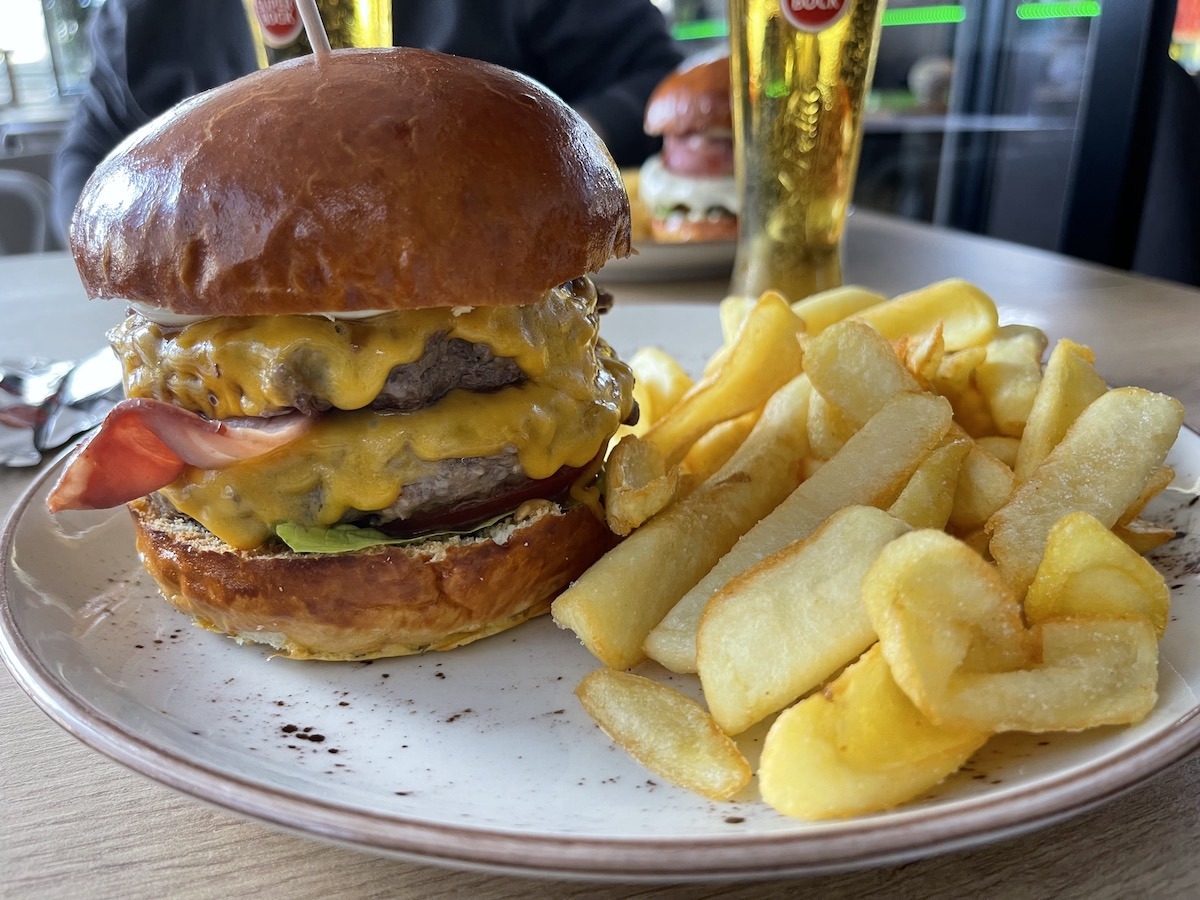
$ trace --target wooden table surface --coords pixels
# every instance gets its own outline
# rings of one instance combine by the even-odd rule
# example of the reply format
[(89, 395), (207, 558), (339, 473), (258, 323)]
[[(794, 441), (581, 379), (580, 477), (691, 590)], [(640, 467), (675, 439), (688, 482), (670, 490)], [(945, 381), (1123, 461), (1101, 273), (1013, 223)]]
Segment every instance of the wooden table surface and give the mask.
[[(4, 671), (0, 676), (0, 897), (298, 897), (329, 896), (423, 898), (471, 896), (477, 900), (514, 897), (667, 898), (810, 896), (819, 897), (1064, 897), (1200, 897), (1200, 868), (1194, 860), (1200, 837), (1200, 756), (1194, 756), (1105, 806), (1032, 833), (907, 864), (806, 879), (733, 884), (641, 885), (541, 881), (477, 872), (453, 871), (382, 858), (323, 844), (233, 817), (136, 775), (77, 742), (42, 714)], [(1200, 291), (1080, 264), (1047, 253), (860, 213), (851, 218), (845, 257), (847, 280), (893, 294), (945, 277), (962, 276), (980, 284), (998, 301), (1003, 319), (1039, 325), (1053, 338), (1068, 336), (1095, 349), (1100, 372), (1114, 385), (1135, 384), (1173, 394), (1185, 403), (1189, 425), (1200, 428)], [(102, 346), (103, 331), (122, 315), (117, 304), (86, 303), (68, 256), (0, 258), (0, 359), (33, 354), (76, 358)], [(716, 300), (724, 293), (723, 281), (612, 284), (618, 302)], [(34, 475), (34, 470), (0, 470), (0, 515), (5, 514)]]

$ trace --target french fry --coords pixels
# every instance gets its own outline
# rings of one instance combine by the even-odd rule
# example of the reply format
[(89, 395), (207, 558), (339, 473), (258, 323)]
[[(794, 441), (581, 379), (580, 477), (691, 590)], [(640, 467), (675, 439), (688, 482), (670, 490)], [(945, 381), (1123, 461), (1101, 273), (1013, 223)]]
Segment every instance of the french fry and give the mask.
[(1043, 554), (1049, 530), (1064, 515), (1073, 511), (1088, 512), (1109, 528), (1137, 498), (1163, 462), (1182, 425), (1183, 407), (1173, 398), (1136, 388), (1120, 388), (1106, 392), (1087, 407), (1073, 423), (1061, 441), (989, 521), (986, 528), (991, 537), (989, 547), (1006, 582), (1023, 592), (1032, 580)]
[(1101, 726), (1137, 723), (1149, 713), (1157, 700), (1158, 648), (1152, 624), (1145, 620), (1068, 619), (1039, 625), (1042, 663), (1034, 668), (993, 674), (968, 673), (961, 676), (953, 721), (962, 726), (985, 724), (999, 731), (1077, 731)]
[(683, 474), (695, 483), (701, 482), (720, 469), (743, 443), (761, 416), (761, 410), (755, 410), (739, 417), (717, 425), (694, 443), (681, 463)]
[[(814, 390), (834, 404), (851, 423), (864, 421), (876, 412), (896, 391), (918, 390), (916, 378), (902, 365), (892, 346), (881, 336), (851, 319), (833, 326), (806, 344), (805, 368), (813, 382)], [(957, 491), (949, 521), (952, 528), (963, 533), (980, 528), (1008, 497), (1012, 486), (1011, 471), (988, 453), (970, 445), (966, 459), (962, 462)], [(810, 407), (810, 444), (814, 438), (813, 411)]]
[(606, 462), (606, 475), (604, 484), (605, 516), (610, 529), (618, 535), (627, 535), (665, 507), (674, 497), (679, 485), (679, 467), (667, 468), (657, 448), (645, 440), (631, 435), (622, 438), (611, 452)]
[(1045, 622), (1026, 632), (1016, 596), (993, 567), (964, 545), (942, 532), (929, 530), (907, 533), (884, 548), (863, 580), (862, 597), (895, 681), (923, 714), (939, 725), (1000, 731), (1078, 730), (1104, 724), (1137, 722), (1153, 706), (1157, 676), (1157, 645), (1153, 626), (1148, 620), (1076, 619)]
[(990, 737), (988, 730), (937, 726), (917, 709), (895, 682), (878, 645), (874, 646), (822, 691), (814, 693), (778, 716), (766, 737), (758, 774), (763, 799), (782, 814), (808, 819), (840, 818), (883, 810), (920, 796), (960, 768)]
[(716, 425), (762, 407), (774, 392), (801, 373), (801, 350), (798, 337), (802, 324), (779, 295), (767, 292), (754, 306), (720, 363), (691, 388), (666, 415), (656, 421), (645, 434), (645, 440), (656, 447), (669, 468), (682, 460), (694, 442)]
[(991, 559), (988, 547), (989, 537), (981, 527), (980, 529), (957, 536), (959, 540), (981, 558), (987, 560)]
[(672, 633), (672, 668), (679, 672), (696, 672), (695, 637), (706, 602), (731, 579), (791, 542), (809, 537), (835, 512), (850, 505), (890, 506), (928, 453), (942, 441), (951, 423), (949, 403), (930, 394), (897, 393), (833, 456), (742, 537), (667, 614), (656, 631)]
[(836, 513), (809, 539), (792, 543), (731, 580), (705, 606), (696, 637), (698, 672), (710, 713), (726, 733), (735, 735), (796, 700), (857, 658), (876, 639), (860, 596), (861, 579), (884, 545), (909, 529), (905, 523), (871, 506), (850, 506)]
[(1014, 479), (1010, 469), (977, 444), (971, 446), (961, 468), (948, 525), (949, 530), (956, 535), (964, 535), (983, 528), (995, 512), (1003, 506), (1012, 493)]
[(1151, 500), (1172, 484), (1175, 476), (1174, 470), (1167, 466), (1162, 466), (1152, 474), (1135, 500), (1118, 518), (1116, 525), (1125, 525), (1139, 517)]
[(1022, 434), (1042, 378), (1042, 358), (1048, 343), (1045, 335), (1040, 329), (1022, 325), (1006, 325), (999, 329), (996, 336), (986, 345), (986, 357), (975, 371), (975, 380), (986, 401), (992, 419), (999, 434), (1018, 437)]
[(859, 427), (878, 411), (891, 396), (902, 391), (917, 391), (921, 389), (915, 377), (904, 367), (891, 344), (865, 323), (852, 319), (832, 325), (805, 343), (804, 368), (818, 394), (837, 407), (852, 426)]
[(735, 744), (700, 706), (674, 689), (644, 677), (610, 669), (599, 669), (587, 674), (576, 690), (576, 694), (589, 714), (607, 734), (647, 768), (671, 782), (716, 800), (728, 800), (748, 784), (752, 773), (749, 765)]
[(1062, 619), (1111, 618), (1115, 619), (1144, 618), (1152, 624), (1159, 639), (1167, 627), (1170, 603), (1170, 593), (1162, 574), (1112, 532), (1090, 515), (1080, 512), (1065, 515), (1052, 527), (1047, 539), (1046, 551), (1024, 601), (1024, 613), (1027, 622), (1033, 624)]
[(993, 435), (977, 438), (976, 442), (980, 448), (1001, 462), (1011, 470), (1015, 466), (1020, 444), (1020, 439), (1014, 437), (1002, 435)]
[(666, 414), (694, 384), (693, 379), (676, 359), (662, 349), (653, 347), (642, 347), (630, 359), (630, 365), (635, 377), (635, 385), (642, 387), (650, 399), (651, 412), (649, 425)]
[(885, 302), (884, 296), (856, 285), (845, 285), (820, 292), (791, 304), (792, 310), (804, 321), (806, 333), (810, 335), (818, 334), (834, 323), (841, 321), (849, 316)]
[(718, 313), (724, 345), (732, 344), (754, 305), (758, 302), (759, 298), (739, 295), (728, 295), (720, 303), (718, 307)]
[(807, 427), (810, 452), (815, 458), (823, 460), (830, 458), (841, 448), (857, 429), (857, 425), (849, 421), (841, 410), (819, 393), (815, 392), (810, 402)]
[(802, 481), (810, 479), (823, 465), (825, 461), (810, 455), (802, 461), (802, 473), (803, 471)]
[[(805, 376), (799, 376), (772, 396), (751, 433), (726, 464), (690, 494), (672, 504), (607, 553), (554, 601), (550, 610), (556, 623), (575, 632), (586, 647), (605, 665), (620, 669), (629, 668), (644, 660), (643, 643), (651, 629), (748, 529), (786, 497), (800, 482), (799, 460), (807, 453), (805, 422), (811, 388)], [(660, 641), (647, 644), (654, 658), (672, 669), (672, 636), (660, 634)], [(694, 630), (691, 655), (694, 660)]]
[[(818, 333), (830, 325), (858, 312), (886, 301), (885, 296), (854, 285), (844, 285), (839, 287), (826, 290), (792, 303), (790, 308), (804, 321), (804, 331), (810, 335)], [(755, 302), (754, 298), (733, 295), (725, 298), (720, 304), (719, 311), (722, 332), (727, 344), (731, 341)]]
[(930, 330), (941, 322), (945, 349), (950, 352), (985, 344), (995, 336), (999, 326), (997, 310), (993, 301), (978, 287), (960, 279), (948, 279), (916, 290), (856, 313), (853, 317), (869, 323), (888, 339), (897, 339), (904, 335), (920, 335)]
[[(852, 422), (862, 422), (877, 411), (896, 391), (918, 390), (916, 378), (904, 368), (891, 345), (881, 336), (859, 322), (849, 320), (833, 326), (806, 343), (805, 368), (813, 382), (814, 390), (831, 402)], [(981, 528), (1009, 496), (1012, 486), (1012, 472), (987, 452), (972, 444), (963, 462), (948, 524), (957, 532), (964, 533)], [(813, 439), (813, 411), (810, 407), (810, 444)]]
[(904, 366), (916, 379), (922, 390), (930, 390), (945, 354), (940, 321), (934, 328), (923, 334), (915, 336), (906, 335), (893, 343), (898, 357)]
[(956, 421), (966, 433), (976, 438), (996, 434), (997, 430), (991, 415), (986, 398), (976, 383), (975, 374), (978, 367), (986, 358), (986, 347), (971, 347), (955, 353), (944, 355), (933, 378), (932, 389), (949, 400), (953, 407)]
[(899, 496), (889, 509), (889, 513), (914, 528), (931, 528), (944, 529), (954, 508), (961, 468), (972, 447), (967, 439), (955, 439), (932, 451), (918, 467)]
[(1013, 469), (1018, 483), (1024, 482), (1063, 437), (1071, 424), (1085, 408), (1107, 391), (1107, 385), (1094, 369), (1094, 354), (1088, 347), (1065, 339), (1058, 341), (1048, 360), (1023, 433)]
[(947, 712), (953, 680), (966, 659), (987, 670), (1013, 670), (1033, 663), (1037, 648), (1023, 625), (1019, 598), (1005, 586), (996, 570), (965, 545), (941, 531), (921, 530), (902, 536), (883, 550), (864, 578), (861, 597), (897, 683), (924, 713), (939, 724), (951, 720)]
[(1141, 519), (1135, 519), (1123, 525), (1119, 524), (1113, 526), (1112, 532), (1134, 550), (1141, 555), (1147, 554), (1175, 538), (1177, 534), (1173, 528), (1163, 526)]
[[(817, 393), (835, 405), (852, 424), (866, 421), (897, 391), (919, 390), (917, 379), (902, 364), (894, 349), (881, 335), (852, 319), (833, 326), (806, 343), (805, 368)], [(980, 528), (1008, 497), (1012, 484), (1011, 470), (973, 444), (964, 463), (950, 523), (956, 530), (964, 532)], [(815, 436), (813, 410), (810, 406), (810, 444)], [(967, 434), (956, 428), (951, 431), (957, 437), (965, 439)], [(984, 348), (979, 348), (979, 360), (984, 358)], [(825, 423), (833, 416), (826, 414)]]
[[(778, 295), (766, 294), (747, 311), (733, 340), (713, 360), (700, 383), (694, 385), (674, 359), (660, 351), (647, 351), (634, 359), (634, 368), (646, 385), (647, 402), (654, 420), (646, 429), (636, 426), (631, 431), (644, 439), (644, 446), (622, 446), (623, 436), (609, 459), (605, 496), (608, 523), (614, 532), (625, 536), (667, 505), (681, 491), (689, 490), (722, 465), (749, 430), (767, 397), (786, 380), (800, 373), (800, 351), (796, 341), (801, 324)], [(758, 355), (772, 360), (754, 375), (750, 369)], [(692, 453), (693, 457), (681, 481), (675, 467)]]

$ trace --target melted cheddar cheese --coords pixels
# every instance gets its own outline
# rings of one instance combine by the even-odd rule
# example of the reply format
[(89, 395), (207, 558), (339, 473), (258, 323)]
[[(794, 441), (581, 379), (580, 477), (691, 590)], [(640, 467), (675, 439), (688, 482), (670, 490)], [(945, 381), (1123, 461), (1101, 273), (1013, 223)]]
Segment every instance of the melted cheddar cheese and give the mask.
[[(245, 550), (263, 544), (280, 522), (326, 526), (390, 506), (433, 460), (493, 456), (514, 448), (526, 476), (546, 479), (564, 466), (583, 467), (595, 458), (632, 407), (632, 373), (600, 340), (593, 302), (562, 289), (551, 292), (543, 303), (513, 308), (474, 309), (456, 315), (449, 310), (408, 310), (357, 322), (334, 322), (309, 316), (220, 317), (171, 331), (135, 315), (113, 338), (124, 360), (129, 396), (156, 396), (165, 388), (170, 397), (197, 402), (198, 408), (237, 416), (274, 407), (257, 374), (283, 355), (309, 354), (323, 361), (337, 408), (325, 412), (307, 434), (272, 453), (215, 470), (190, 468), (161, 494), (228, 544)], [(457, 389), (427, 408), (401, 414), (362, 409), (376, 396), (392, 367), (419, 358), (429, 338), (441, 332), (491, 347), (495, 355), (515, 358), (527, 377), (520, 383), (486, 395)]]
[(490, 347), (496, 356), (513, 359), (528, 378), (536, 379), (549, 375), (581, 398), (590, 392), (589, 375), (577, 365), (582, 353), (595, 343), (597, 328), (592, 291), (578, 297), (565, 286), (550, 291), (543, 302), (519, 307), (432, 308), (399, 311), (359, 320), (334, 320), (312, 315), (212, 317), (181, 328), (169, 328), (139, 315), (131, 316), (108, 336), (122, 361), (127, 396), (159, 399), (213, 418), (263, 415), (293, 406), (288, 387), (300, 380), (335, 408), (350, 410), (367, 406), (379, 393), (393, 367), (420, 360), (429, 339), (440, 335)]

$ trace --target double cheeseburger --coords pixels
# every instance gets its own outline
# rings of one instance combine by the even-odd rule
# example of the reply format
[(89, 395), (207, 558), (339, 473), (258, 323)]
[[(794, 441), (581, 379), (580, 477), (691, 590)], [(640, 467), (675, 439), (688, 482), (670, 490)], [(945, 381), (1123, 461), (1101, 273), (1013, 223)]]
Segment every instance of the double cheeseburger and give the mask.
[(598, 336), (598, 298), (586, 274), (629, 252), (630, 214), (619, 173), (597, 135), (567, 106), (530, 79), (489, 64), (412, 49), (337, 52), (274, 66), (184, 102), (128, 139), (102, 163), (84, 189), (70, 230), (74, 258), (89, 296), (126, 303), (130, 316), (108, 336), (124, 366), (126, 398), (72, 461), (48, 500), (51, 511), (130, 504), (140, 556), (170, 602), (205, 626), (298, 658), (359, 659), (453, 648), (547, 611), (551, 599), (613, 544), (591, 487), (610, 437), (634, 412), (631, 372)]
[(729, 57), (725, 55), (686, 63), (663, 80), (649, 98), (643, 123), (646, 133), (664, 138), (662, 152), (649, 158), (639, 172), (639, 189), (643, 202), (649, 207), (651, 235), (659, 242), (723, 241), (737, 238), (738, 190), (735, 182)]

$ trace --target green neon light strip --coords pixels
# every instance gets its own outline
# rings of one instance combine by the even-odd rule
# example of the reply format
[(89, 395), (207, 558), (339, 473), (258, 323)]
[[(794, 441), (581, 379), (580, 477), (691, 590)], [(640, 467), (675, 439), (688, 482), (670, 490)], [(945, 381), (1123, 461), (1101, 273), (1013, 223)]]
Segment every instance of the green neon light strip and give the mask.
[(672, 34), (675, 39), (682, 41), (726, 37), (729, 32), (725, 21), (720, 19), (709, 19), (676, 24), (672, 29)]
[(1078, 2), (1020, 3), (1016, 9), (1016, 14), (1019, 19), (1026, 20), (1037, 20), (1071, 18), (1086, 18), (1099, 16), (1101, 12), (1100, 3), (1095, 0), (1082, 0)]
[[(965, 11), (961, 5), (938, 5), (885, 10), (882, 16), (882, 26), (958, 23), (965, 19)], [(683, 41), (726, 37), (728, 33), (726, 21), (719, 19), (709, 19), (675, 24), (672, 29), (672, 35), (677, 40)]]
[(882, 26), (916, 25), (957, 23), (962, 22), (965, 17), (965, 11), (963, 7), (958, 5), (941, 5), (937, 6), (914, 7), (895, 9), (885, 9), (882, 18)]
[[(965, 18), (964, 6), (955, 5), (935, 5), (884, 10), (882, 17), (882, 26), (893, 26), (961, 23)], [(1100, 16), (1101, 6), (1097, 0), (1074, 0), (1074, 2), (1029, 2), (1018, 4), (1015, 15), (1021, 20), (1040, 20), (1070, 18), (1087, 18)], [(726, 22), (720, 19), (708, 19), (676, 24), (671, 31), (675, 39), (682, 41), (727, 37), (728, 33)]]

